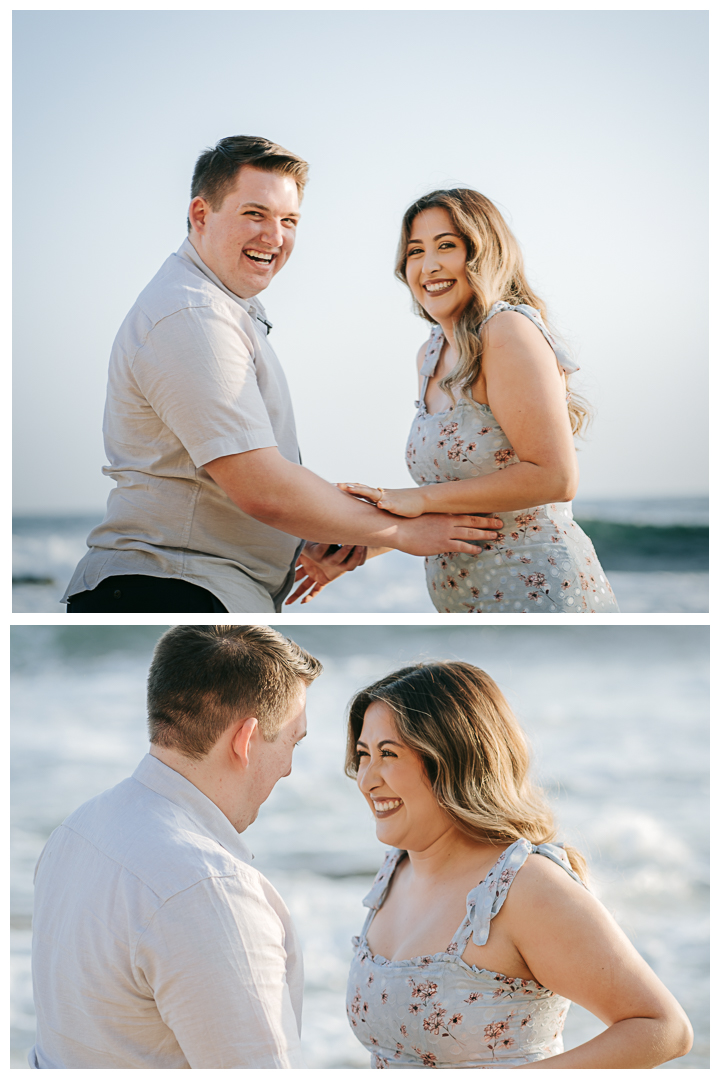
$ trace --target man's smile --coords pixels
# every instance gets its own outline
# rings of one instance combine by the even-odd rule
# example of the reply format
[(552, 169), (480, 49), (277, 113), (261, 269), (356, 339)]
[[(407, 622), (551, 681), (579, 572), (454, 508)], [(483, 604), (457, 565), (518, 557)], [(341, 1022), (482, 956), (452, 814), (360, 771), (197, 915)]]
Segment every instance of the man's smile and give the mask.
[(276, 259), (277, 253), (263, 251), (259, 249), (249, 247), (242, 250), (243, 254), (247, 257), (257, 266), (270, 266), (272, 262)]

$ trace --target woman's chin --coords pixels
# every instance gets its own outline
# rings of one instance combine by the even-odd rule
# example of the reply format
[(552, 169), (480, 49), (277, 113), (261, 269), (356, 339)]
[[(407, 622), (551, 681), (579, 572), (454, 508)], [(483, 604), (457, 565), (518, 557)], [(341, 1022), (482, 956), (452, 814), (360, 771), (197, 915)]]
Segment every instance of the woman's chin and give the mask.
[(385, 845), (392, 847), (402, 847), (402, 843), (401, 830), (393, 827), (390, 821), (376, 820), (376, 835), (378, 840)]

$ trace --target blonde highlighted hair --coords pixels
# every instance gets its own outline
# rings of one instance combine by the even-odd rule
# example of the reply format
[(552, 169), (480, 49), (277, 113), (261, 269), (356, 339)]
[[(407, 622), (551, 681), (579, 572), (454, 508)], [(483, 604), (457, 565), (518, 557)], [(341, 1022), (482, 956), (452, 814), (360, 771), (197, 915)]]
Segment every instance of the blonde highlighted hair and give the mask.
[[(519, 245), (496, 206), (480, 193), (466, 187), (434, 191), (420, 198), (410, 206), (403, 217), (395, 270), (396, 276), (407, 285), (406, 268), (408, 243), (415, 218), (426, 209), (439, 208), (446, 210), (467, 248), (466, 274), (473, 296), (455, 324), (454, 337), (459, 359), (453, 369), (438, 384), (451, 398), (453, 389), (458, 388), (463, 396), (471, 400), (471, 387), (480, 372), (482, 355), (481, 326), (495, 302), (505, 301), (511, 304), (526, 304), (537, 309), (545, 322), (547, 318), (545, 303), (531, 289), (525, 277), (523, 258)], [(564, 373), (568, 397), (568, 410), (573, 434), (579, 434), (590, 420), (590, 410), (583, 399), (568, 389), (568, 374)], [(435, 322), (417, 301), (413, 299), (414, 312), (430, 322)]]
[[(420, 756), (437, 802), (462, 832), (478, 840), (499, 846), (524, 838), (536, 845), (554, 840), (556, 833), (553, 815), (542, 791), (528, 777), (530, 758), (525, 736), (502, 692), (488, 674), (473, 665), (462, 661), (441, 661), (402, 668), (357, 693), (350, 703), (345, 772), (356, 778), (359, 762), (357, 747), (366, 710), (372, 702), (382, 702), (392, 711), (399, 739)], [(588, 872), (583, 856), (574, 848), (564, 846), (572, 867), (584, 882)]]

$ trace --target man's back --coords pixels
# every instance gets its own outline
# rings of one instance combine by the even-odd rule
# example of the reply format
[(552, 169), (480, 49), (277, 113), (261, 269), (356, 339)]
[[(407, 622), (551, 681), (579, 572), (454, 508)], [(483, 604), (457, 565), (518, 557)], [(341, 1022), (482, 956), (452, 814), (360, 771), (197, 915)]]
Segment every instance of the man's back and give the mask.
[(149, 755), (130, 778), (78, 808), (51, 836), (37, 865), (32, 972), (38, 1020), (38, 1040), (29, 1058), (32, 1068), (302, 1068), (299, 1045), (303, 963), (287, 909), (276, 891), (248, 862), (253, 858), (226, 816), (187, 779)]

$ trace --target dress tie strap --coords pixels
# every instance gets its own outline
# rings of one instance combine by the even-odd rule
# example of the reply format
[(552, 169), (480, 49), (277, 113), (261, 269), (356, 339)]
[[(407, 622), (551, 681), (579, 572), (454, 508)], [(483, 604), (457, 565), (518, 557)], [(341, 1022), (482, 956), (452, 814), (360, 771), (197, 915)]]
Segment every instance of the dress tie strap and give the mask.
[(471, 936), (474, 944), (481, 946), (487, 943), (491, 921), (497, 915), (506, 899), (510, 887), (518, 871), (533, 852), (551, 859), (579, 883), (584, 884), (572, 869), (568, 857), (561, 844), (553, 843), (533, 845), (523, 837), (510, 845), (497, 861), (484, 880), (468, 894), (466, 904), (466, 917), (456, 933), (447, 951), (462, 955)]

